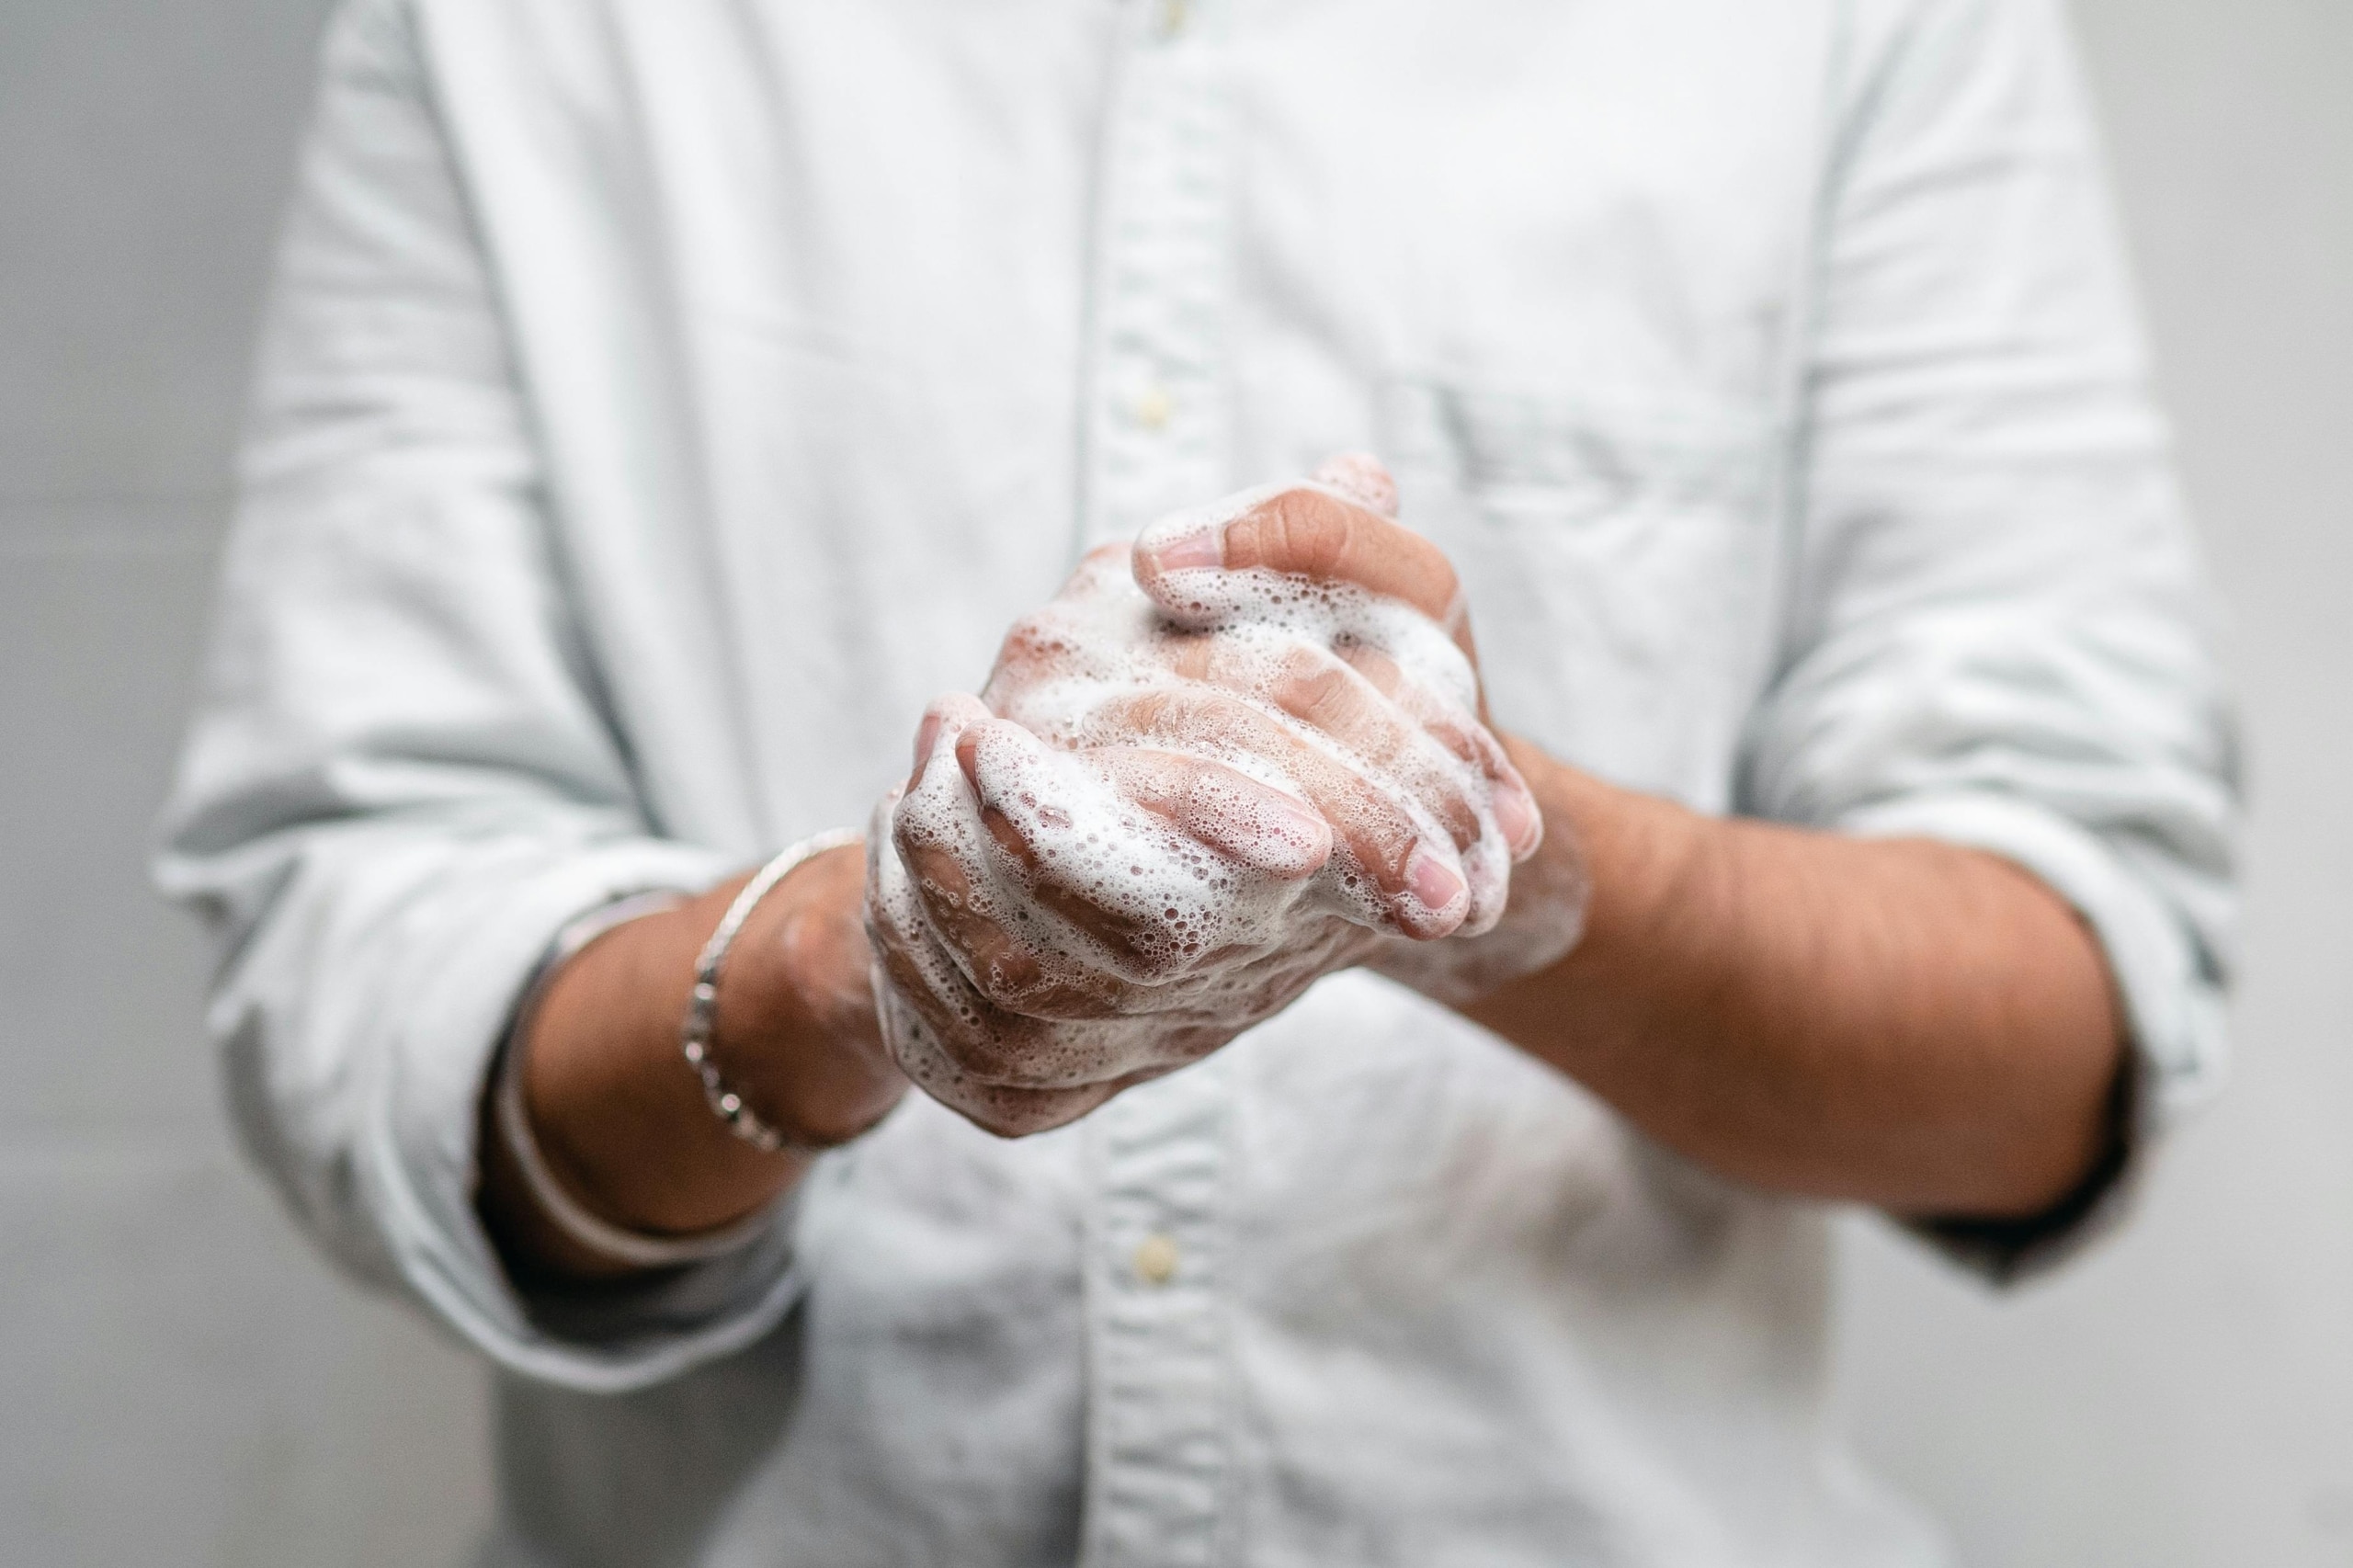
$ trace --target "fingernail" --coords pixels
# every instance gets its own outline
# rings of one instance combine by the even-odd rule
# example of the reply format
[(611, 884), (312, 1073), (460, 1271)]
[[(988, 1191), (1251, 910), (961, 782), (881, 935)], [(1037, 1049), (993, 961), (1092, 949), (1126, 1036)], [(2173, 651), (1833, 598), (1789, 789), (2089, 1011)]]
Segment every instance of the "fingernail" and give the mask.
[(1533, 850), (1540, 841), (1541, 820), (1530, 795), (1523, 789), (1506, 785), (1495, 791), (1493, 805), (1497, 825), (1516, 857), (1523, 857)]
[(1153, 541), (1147, 545), (1147, 551), (1162, 572), (1220, 567), (1222, 563), (1222, 529), (1212, 525), (1188, 531), (1171, 540)]
[(1460, 874), (1425, 846), (1417, 845), (1406, 866), (1406, 887), (1427, 911), (1435, 915), (1444, 912), (1467, 892), (1467, 884)]

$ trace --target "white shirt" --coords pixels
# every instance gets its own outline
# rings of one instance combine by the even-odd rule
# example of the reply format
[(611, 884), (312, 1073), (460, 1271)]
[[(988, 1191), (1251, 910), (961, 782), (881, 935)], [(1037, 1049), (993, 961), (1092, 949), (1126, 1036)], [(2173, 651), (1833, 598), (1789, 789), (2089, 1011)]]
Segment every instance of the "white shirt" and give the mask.
[(1877, 1564), (1933, 1560), (1929, 1538), (1843, 1459), (1824, 1418), (1826, 1237), (1817, 1208), (1740, 1187), (1657, 1149), (1554, 1071), (1381, 981), (1342, 975), (1221, 1054), (1051, 1136), (1003, 1143), (919, 1096), (820, 1169), (752, 1255), (601, 1300), (522, 1299), (503, 1277), (470, 1202), (481, 1082), (517, 993), (568, 918), (632, 889), (700, 886), (786, 840), (866, 818), (933, 695), (978, 686), (1006, 624), (1049, 596), (1082, 549), (1177, 506), (1368, 448), (1396, 467), (1406, 517), (1461, 567), (1499, 722), (1582, 767), (1702, 808), (1985, 846), (2039, 872), (2092, 922), (2126, 997), (2150, 1110), (2194, 1100), (2219, 1074), (2234, 762), (2182, 519), (2054, 0), (356, 0), (331, 32), (323, 99), (284, 244), (213, 654), (169, 824), (164, 881), (215, 915), (226, 956), (212, 1015), (242, 1127), (307, 1227), (350, 1265), (421, 1300), (502, 1369), (500, 1562), (1168, 1565)]

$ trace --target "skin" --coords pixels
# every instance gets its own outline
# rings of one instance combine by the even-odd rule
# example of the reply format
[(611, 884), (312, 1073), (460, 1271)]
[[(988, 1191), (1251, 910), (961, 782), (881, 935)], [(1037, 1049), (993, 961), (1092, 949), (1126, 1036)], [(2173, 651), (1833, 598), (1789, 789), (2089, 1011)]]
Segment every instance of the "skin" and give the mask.
[[(1514, 876), (1506, 927), (1549, 888), (1583, 894), (1583, 934), (1567, 954), (1468, 998), (1434, 983), (1425, 988), (1597, 1094), (1654, 1139), (1729, 1176), (1778, 1191), (1864, 1202), (1906, 1216), (1984, 1219), (2031, 1217), (2068, 1196), (2105, 1150), (2124, 1046), (2112, 983), (2097, 943), (2068, 905), (2024, 870), (1989, 855), (1924, 840), (1866, 841), (1745, 820), (1719, 820), (1602, 781), (1507, 735), (1508, 760), (1540, 815), (1541, 838)], [(710, 1115), (676, 1051), (693, 962), (740, 880), (676, 910), (633, 921), (591, 944), (556, 975), (523, 1041), (526, 1104), (551, 1165), (574, 1196), (614, 1221), (651, 1233), (691, 1234), (772, 1203), (799, 1178), (806, 1161), (742, 1145)], [(716, 1056), (731, 1082), (766, 1116), (822, 1142), (849, 1137), (884, 1115), (906, 1087), (883, 1043), (869, 992), (864, 857), (851, 848), (812, 858), (763, 901), (739, 939), (722, 988)], [(1183, 566), (1258, 567), (1357, 585), (1415, 605), (1472, 649), (1457, 577), (1437, 548), (1368, 506), (1298, 491), (1256, 508), (1211, 540), (1145, 539), (1133, 571), (1148, 594)], [(486, 1138), (481, 1209), (517, 1271), (593, 1278), (617, 1270), (571, 1246), (536, 1212), (494, 1138)], [(1392, 702), (1370, 716), (1357, 701), (1301, 701), (1340, 725), (1394, 726), (1413, 698), (1380, 668), (1358, 670)], [(1036, 1115), (968, 1116), (1009, 1135), (1071, 1119), (1140, 1077), (1070, 1095)], [(1366, 863), (1402, 867), (1394, 842), (1362, 845)], [(1537, 836), (1522, 821), (1505, 824), (1517, 852)], [(1415, 971), (1350, 951), (1415, 983)]]
[[(879, 816), (868, 922), (904, 1010), (890, 1031), (895, 1054), (925, 1091), (992, 1131), (1013, 1136), (1066, 1123), (1127, 1087), (1206, 1054), (1280, 1009), (1323, 974), (1410, 948), (1454, 954), (1465, 946), (1437, 939), (1490, 927), (1503, 912), (1510, 862), (1533, 851), (1541, 830), (1536, 802), (1474, 710), (1475, 660), (1427, 616), (1359, 618), (1372, 600), (1271, 639), (1254, 636), (1265, 602), (1233, 616), (1203, 607), (1241, 582), (1261, 590), (1296, 585), (1297, 574), (1265, 581), (1169, 569), (1163, 552), (1114, 546), (1093, 553), (1049, 605), (1014, 626), (982, 697), (943, 697), (926, 715), (905, 792)], [(1186, 846), (1214, 848), (1232, 884), (1217, 905), (1215, 946), (1197, 947), (1185, 897), (1106, 908), (1096, 900), (1119, 892), (1053, 868), (1055, 844), (1083, 863), (1082, 836), (1108, 827), (1112, 798), (1180, 832), (1174, 843), (1148, 831), (1126, 840), (1133, 875), (1187, 877)], [(1329, 479), (1259, 499), (1264, 516), (1353, 517), (1363, 508)], [(1221, 758), (1278, 772), (1294, 796), (1224, 765)], [(1088, 941), (1092, 962), (1052, 956), (1066, 937)], [(1422, 673), (1414, 677), (1368, 639), (1382, 640)]]

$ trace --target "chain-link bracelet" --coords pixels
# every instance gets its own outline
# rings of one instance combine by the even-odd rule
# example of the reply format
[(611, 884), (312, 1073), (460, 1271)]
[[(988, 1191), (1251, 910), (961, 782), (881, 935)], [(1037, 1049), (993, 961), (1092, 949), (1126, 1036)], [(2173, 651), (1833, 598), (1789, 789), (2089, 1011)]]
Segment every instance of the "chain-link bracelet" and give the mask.
[(766, 864), (739, 892), (699, 954), (688, 1010), (681, 1029), (681, 1051), (699, 1079), (709, 1106), (737, 1137), (767, 1153), (817, 1153), (831, 1146), (779, 1127), (756, 1113), (726, 1082), (710, 1057), (722, 971), (733, 943), (754, 909), (787, 875), (815, 855), (860, 842), (862, 835), (855, 829), (836, 829), (816, 835), (789, 847)]

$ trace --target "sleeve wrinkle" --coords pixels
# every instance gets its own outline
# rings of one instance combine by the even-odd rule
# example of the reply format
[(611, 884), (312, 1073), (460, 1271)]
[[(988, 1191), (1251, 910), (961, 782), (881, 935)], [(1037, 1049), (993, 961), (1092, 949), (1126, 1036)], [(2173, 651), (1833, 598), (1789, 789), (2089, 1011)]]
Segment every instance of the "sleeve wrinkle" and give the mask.
[(324, 46), (322, 92), (281, 246), (207, 670), (162, 832), (158, 884), (208, 917), (222, 958), (208, 1014), (239, 1137), (324, 1249), (367, 1281), (394, 1283), (494, 1359), (525, 1374), (583, 1388), (638, 1387), (740, 1347), (778, 1323), (797, 1294), (788, 1220), (756, 1255), (617, 1294), (593, 1320), (517, 1292), (472, 1210), (478, 1098), (517, 999), (564, 923), (611, 900), (648, 889), (699, 890), (726, 873), (729, 856), (654, 833), (558, 561), (538, 452), (410, 7), (402, 0), (355, 0), (339, 12)]
[(1789, 643), (1747, 733), (1742, 809), (1847, 833), (1938, 836), (2011, 858), (2065, 897), (2097, 934), (2126, 1002), (2139, 1073), (2121, 1153), (2099, 1183), (2031, 1228), (1938, 1233), (1955, 1256), (2000, 1278), (2059, 1256), (2114, 1210), (2147, 1135), (2220, 1081), (2237, 802), (2229, 705), (2206, 642), (2205, 600), (2077, 74), (2061, 17), (2049, 0), (1936, 0), (1875, 9), (1857, 5), (1882, 30), (1857, 60), (1857, 84), (1833, 144), (1807, 393)]

